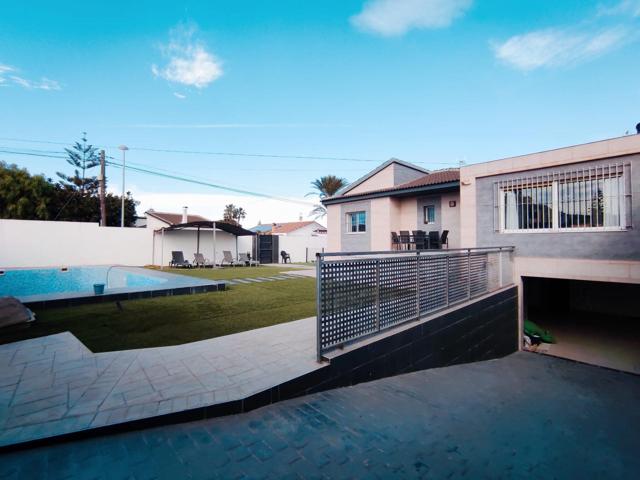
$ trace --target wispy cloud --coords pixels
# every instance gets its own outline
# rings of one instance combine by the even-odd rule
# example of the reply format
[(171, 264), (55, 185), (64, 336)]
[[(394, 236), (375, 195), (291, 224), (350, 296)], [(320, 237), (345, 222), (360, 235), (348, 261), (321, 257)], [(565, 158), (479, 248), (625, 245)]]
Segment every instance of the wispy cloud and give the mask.
[(39, 80), (31, 80), (24, 77), (25, 76), (18, 75), (20, 69), (6, 64), (0, 64), (0, 86), (6, 86), (15, 85), (27, 89), (44, 90), (48, 91), (61, 89), (59, 82), (43, 77)]
[(178, 92), (174, 92), (173, 94), (176, 98), (181, 99), (185, 99), (186, 97), (187, 96)]
[(370, 0), (364, 6), (361, 12), (351, 18), (351, 23), (361, 30), (384, 36), (401, 36), (413, 29), (431, 29), (447, 27), (457, 18), (463, 15), (472, 5), (472, 0)]
[(344, 124), (325, 124), (303, 123), (213, 123), (211, 124), (140, 124), (126, 125), (127, 128), (169, 129), (232, 129), (255, 128), (342, 128), (346, 128), (351, 126)]
[(624, 0), (612, 5), (600, 5), (598, 11), (599, 15), (604, 16), (612, 16), (625, 15), (633, 17), (640, 17), (640, 0)]
[(611, 28), (595, 33), (557, 29), (547, 29), (514, 36), (502, 43), (495, 43), (493, 47), (496, 58), (515, 68), (525, 71), (546, 67), (568, 66), (591, 60), (615, 49), (630, 39), (630, 31), (624, 28)]
[(198, 30), (194, 24), (186, 25), (182, 24), (170, 31), (170, 38), (169, 43), (161, 46), (161, 52), (168, 62), (163, 67), (153, 64), (151, 70), (155, 76), (163, 78), (172, 83), (203, 89), (222, 76), (223, 71), (221, 62), (209, 51), (207, 45), (197, 38)]
[(601, 4), (589, 15), (570, 26), (557, 26), (515, 35), (502, 42), (489, 42), (497, 59), (514, 68), (524, 71), (529, 71), (541, 68), (566, 67), (590, 61), (604, 55), (639, 39), (637, 18), (640, 17), (640, 0), (618, 0), (614, 3)]

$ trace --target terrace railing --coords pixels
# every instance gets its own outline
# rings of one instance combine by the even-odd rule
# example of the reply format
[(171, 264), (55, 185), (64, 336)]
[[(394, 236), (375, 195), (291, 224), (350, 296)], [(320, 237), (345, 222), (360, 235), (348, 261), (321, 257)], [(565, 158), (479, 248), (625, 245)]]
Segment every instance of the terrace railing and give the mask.
[(319, 253), (316, 258), (317, 280), (317, 354), (320, 361), (324, 353), (357, 339), (375, 334), (384, 330), (470, 300), (512, 284), (512, 255), (515, 247), (493, 247), (489, 248), (379, 252)]

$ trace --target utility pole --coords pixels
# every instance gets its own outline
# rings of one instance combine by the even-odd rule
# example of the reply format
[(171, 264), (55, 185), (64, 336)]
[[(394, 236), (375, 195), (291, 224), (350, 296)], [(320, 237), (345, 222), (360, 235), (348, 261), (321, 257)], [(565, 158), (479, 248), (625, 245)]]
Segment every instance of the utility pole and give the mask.
[(124, 227), (125, 211), (125, 176), (126, 160), (125, 153), (129, 148), (125, 145), (121, 145), (117, 148), (122, 151), (122, 186), (121, 209), (121, 228)]
[(105, 193), (106, 184), (105, 171), (105, 150), (100, 150), (100, 164), (99, 187), (100, 213), (100, 225), (104, 228), (107, 224), (106, 212)]

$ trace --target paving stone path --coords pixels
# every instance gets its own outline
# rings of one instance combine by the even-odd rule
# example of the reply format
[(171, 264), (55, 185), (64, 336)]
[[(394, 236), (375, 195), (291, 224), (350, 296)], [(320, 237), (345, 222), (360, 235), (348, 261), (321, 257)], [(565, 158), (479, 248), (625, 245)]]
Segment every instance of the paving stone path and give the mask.
[(266, 277), (242, 278), (227, 280), (223, 281), (228, 285), (232, 285), (258, 283), (268, 282), (280, 280), (300, 279), (302, 277), (313, 277), (304, 270), (300, 272), (302, 274), (290, 273), (277, 275)]
[(99, 353), (93, 353), (69, 332), (0, 345), (0, 446), (7, 445), (166, 414), (243, 399), (322, 367), (315, 359), (315, 317), (181, 345)]
[(7, 454), (0, 460), (0, 478), (13, 479), (40, 478), (98, 479), (329, 478), (528, 478), (574, 479), (579, 478), (637, 478), (640, 462), (637, 454), (640, 443), (640, 377), (535, 354), (521, 352), (502, 359), (413, 373), (282, 402), (246, 414), (162, 427)]

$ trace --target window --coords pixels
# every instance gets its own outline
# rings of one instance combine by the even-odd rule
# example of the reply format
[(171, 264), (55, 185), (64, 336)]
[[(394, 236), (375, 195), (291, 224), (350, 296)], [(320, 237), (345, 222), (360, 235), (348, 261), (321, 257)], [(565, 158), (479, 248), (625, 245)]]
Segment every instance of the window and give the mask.
[(424, 223), (427, 224), (431, 224), (435, 223), (435, 206), (433, 205), (429, 205), (424, 207)]
[(502, 188), (503, 221), (502, 226), (502, 230), (519, 230), (552, 228), (553, 222), (552, 189), (552, 185), (548, 183), (537, 184), (517, 185)]
[(361, 233), (366, 232), (366, 212), (362, 211), (358, 212), (347, 213), (347, 231), (350, 233)]
[(562, 172), (535, 177), (502, 181), (497, 183), (497, 204), (500, 231), (565, 231), (579, 229), (624, 229), (627, 224), (625, 217), (626, 203), (631, 201), (625, 194), (628, 175), (623, 164), (593, 167), (582, 170)]

